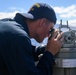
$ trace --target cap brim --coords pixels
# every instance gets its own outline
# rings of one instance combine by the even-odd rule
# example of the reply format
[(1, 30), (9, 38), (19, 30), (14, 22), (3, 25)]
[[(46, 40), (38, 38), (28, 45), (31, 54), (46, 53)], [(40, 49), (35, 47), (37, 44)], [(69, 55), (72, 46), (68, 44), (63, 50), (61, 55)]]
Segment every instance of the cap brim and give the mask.
[(28, 13), (19, 13), (26, 18), (30, 19), (34, 19), (34, 16), (32, 14)]

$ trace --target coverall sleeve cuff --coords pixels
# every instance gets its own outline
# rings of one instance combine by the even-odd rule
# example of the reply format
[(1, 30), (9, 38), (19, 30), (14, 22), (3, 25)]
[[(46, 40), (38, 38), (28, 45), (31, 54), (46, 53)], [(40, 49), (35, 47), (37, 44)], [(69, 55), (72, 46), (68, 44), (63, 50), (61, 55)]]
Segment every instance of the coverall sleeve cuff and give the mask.
[(45, 51), (43, 55), (43, 58), (44, 56), (47, 60), (48, 61), (54, 65), (55, 64), (55, 60), (53, 54), (48, 51)]

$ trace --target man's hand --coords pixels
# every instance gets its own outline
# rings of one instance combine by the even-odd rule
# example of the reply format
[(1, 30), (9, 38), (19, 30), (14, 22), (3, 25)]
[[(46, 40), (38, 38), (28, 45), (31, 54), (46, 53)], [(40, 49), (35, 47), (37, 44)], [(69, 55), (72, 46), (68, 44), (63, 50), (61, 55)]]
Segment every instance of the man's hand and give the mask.
[(64, 40), (63, 33), (64, 32), (60, 32), (60, 34), (58, 29), (56, 29), (53, 34), (50, 40), (49, 38), (48, 41), (46, 48), (47, 49), (45, 50), (50, 52), (54, 55), (59, 52), (60, 49), (63, 43), (63, 38)]

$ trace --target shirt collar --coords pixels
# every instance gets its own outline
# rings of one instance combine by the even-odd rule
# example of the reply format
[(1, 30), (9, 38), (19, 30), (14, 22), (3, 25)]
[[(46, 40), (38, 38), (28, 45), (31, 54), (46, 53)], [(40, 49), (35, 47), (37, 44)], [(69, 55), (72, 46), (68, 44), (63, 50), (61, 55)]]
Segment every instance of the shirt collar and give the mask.
[(27, 25), (25, 21), (27, 19), (19, 13), (18, 12), (14, 18), (15, 21), (23, 26), (25, 31), (29, 34), (28, 26)]

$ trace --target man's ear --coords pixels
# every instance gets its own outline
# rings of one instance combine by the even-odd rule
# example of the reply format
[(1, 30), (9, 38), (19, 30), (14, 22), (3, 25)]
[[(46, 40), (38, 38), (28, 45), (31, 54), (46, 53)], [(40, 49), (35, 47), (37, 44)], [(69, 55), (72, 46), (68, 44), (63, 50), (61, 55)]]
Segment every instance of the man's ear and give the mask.
[(43, 27), (46, 23), (46, 19), (45, 18), (41, 18), (43, 19), (40, 19), (40, 27)]

